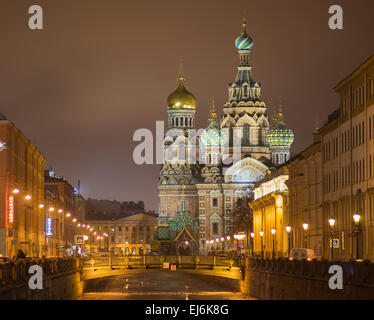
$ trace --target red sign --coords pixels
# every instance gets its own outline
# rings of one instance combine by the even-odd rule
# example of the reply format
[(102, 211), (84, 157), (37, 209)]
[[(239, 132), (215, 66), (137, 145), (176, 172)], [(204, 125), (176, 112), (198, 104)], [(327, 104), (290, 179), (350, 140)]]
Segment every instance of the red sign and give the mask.
[(11, 224), (13, 224), (14, 220), (14, 198), (11, 194), (9, 197), (8, 208), (8, 222)]

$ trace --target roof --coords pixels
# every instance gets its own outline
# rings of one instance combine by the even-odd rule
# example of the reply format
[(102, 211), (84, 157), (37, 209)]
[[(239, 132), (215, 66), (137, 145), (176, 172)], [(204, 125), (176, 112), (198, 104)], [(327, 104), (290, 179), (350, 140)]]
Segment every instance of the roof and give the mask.
[(175, 241), (177, 241), (179, 237), (184, 233), (182, 232), (186, 232), (191, 239), (191, 240), (196, 241), (195, 239), (184, 225), (182, 229), (179, 234), (178, 234), (174, 240)]
[(360, 74), (363, 70), (372, 64), (374, 64), (374, 55), (371, 55), (367, 60), (358, 67), (350, 74), (336, 85), (334, 88), (335, 91), (339, 91), (341, 88), (355, 77)]

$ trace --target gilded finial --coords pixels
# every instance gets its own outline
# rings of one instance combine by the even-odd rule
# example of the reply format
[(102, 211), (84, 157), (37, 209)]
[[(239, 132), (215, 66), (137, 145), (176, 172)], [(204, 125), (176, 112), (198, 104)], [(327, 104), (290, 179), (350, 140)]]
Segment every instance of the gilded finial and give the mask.
[(183, 59), (181, 55), (179, 58), (179, 73), (178, 78), (181, 82), (181, 79), (183, 82), (184, 78), (183, 65)]
[(246, 19), (247, 18), (243, 17), (242, 28), (242, 33), (247, 33), (246, 26)]
[(278, 114), (277, 115), (278, 121), (283, 121), (284, 118), (283, 113), (282, 106), (283, 108), (282, 103), (282, 97), (280, 97), (280, 101), (278, 110)]
[(182, 195), (184, 195), (184, 191), (186, 188), (187, 187), (183, 184), (181, 188), (182, 188)]
[(214, 122), (212, 121), (216, 122), (217, 118), (215, 106), (214, 96), (213, 95), (212, 100), (211, 106), (210, 110), (209, 123)]

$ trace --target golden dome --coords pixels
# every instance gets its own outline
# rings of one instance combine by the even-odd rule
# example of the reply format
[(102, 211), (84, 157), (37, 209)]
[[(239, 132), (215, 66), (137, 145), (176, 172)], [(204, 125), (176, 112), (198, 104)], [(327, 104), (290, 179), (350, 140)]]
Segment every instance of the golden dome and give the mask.
[(184, 86), (184, 78), (183, 76), (179, 76), (179, 85), (177, 89), (167, 97), (167, 105), (169, 110), (195, 110), (196, 108), (196, 99), (193, 94), (188, 91)]

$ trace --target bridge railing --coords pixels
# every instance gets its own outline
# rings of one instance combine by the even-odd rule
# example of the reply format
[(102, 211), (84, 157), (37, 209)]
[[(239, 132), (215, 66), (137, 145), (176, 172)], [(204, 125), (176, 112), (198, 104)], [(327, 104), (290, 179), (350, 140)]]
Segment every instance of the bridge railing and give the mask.
[(175, 264), (180, 268), (185, 268), (198, 267), (202, 268), (227, 267), (229, 268), (234, 267), (243, 267), (245, 263), (245, 260), (240, 258), (235, 258), (212, 256), (166, 256), (154, 255), (132, 256), (109, 256), (102, 256), (82, 258), (80, 264), (83, 268), (116, 267), (141, 268), (141, 267), (150, 268), (162, 268), (164, 263)]
[(25, 283), (31, 276), (28, 272), (30, 267), (34, 265), (38, 265), (42, 267), (43, 272), (43, 276), (51, 276), (67, 272), (72, 272), (78, 270), (79, 266), (76, 259), (72, 258), (48, 258), (44, 259), (38, 258), (28, 259), (11, 260), (7, 262), (0, 262), (0, 288), (5, 286), (21, 284)]
[(288, 274), (312, 278), (326, 281), (332, 276), (328, 273), (331, 265), (337, 265), (342, 267), (344, 283), (348, 284), (367, 285), (374, 286), (374, 263), (367, 261), (360, 262), (352, 261), (336, 261), (332, 262), (327, 260), (316, 260), (310, 261), (304, 260), (302, 261), (298, 260), (280, 259), (276, 260), (262, 259), (249, 259), (249, 269), (257, 271), (263, 271), (284, 274)]

